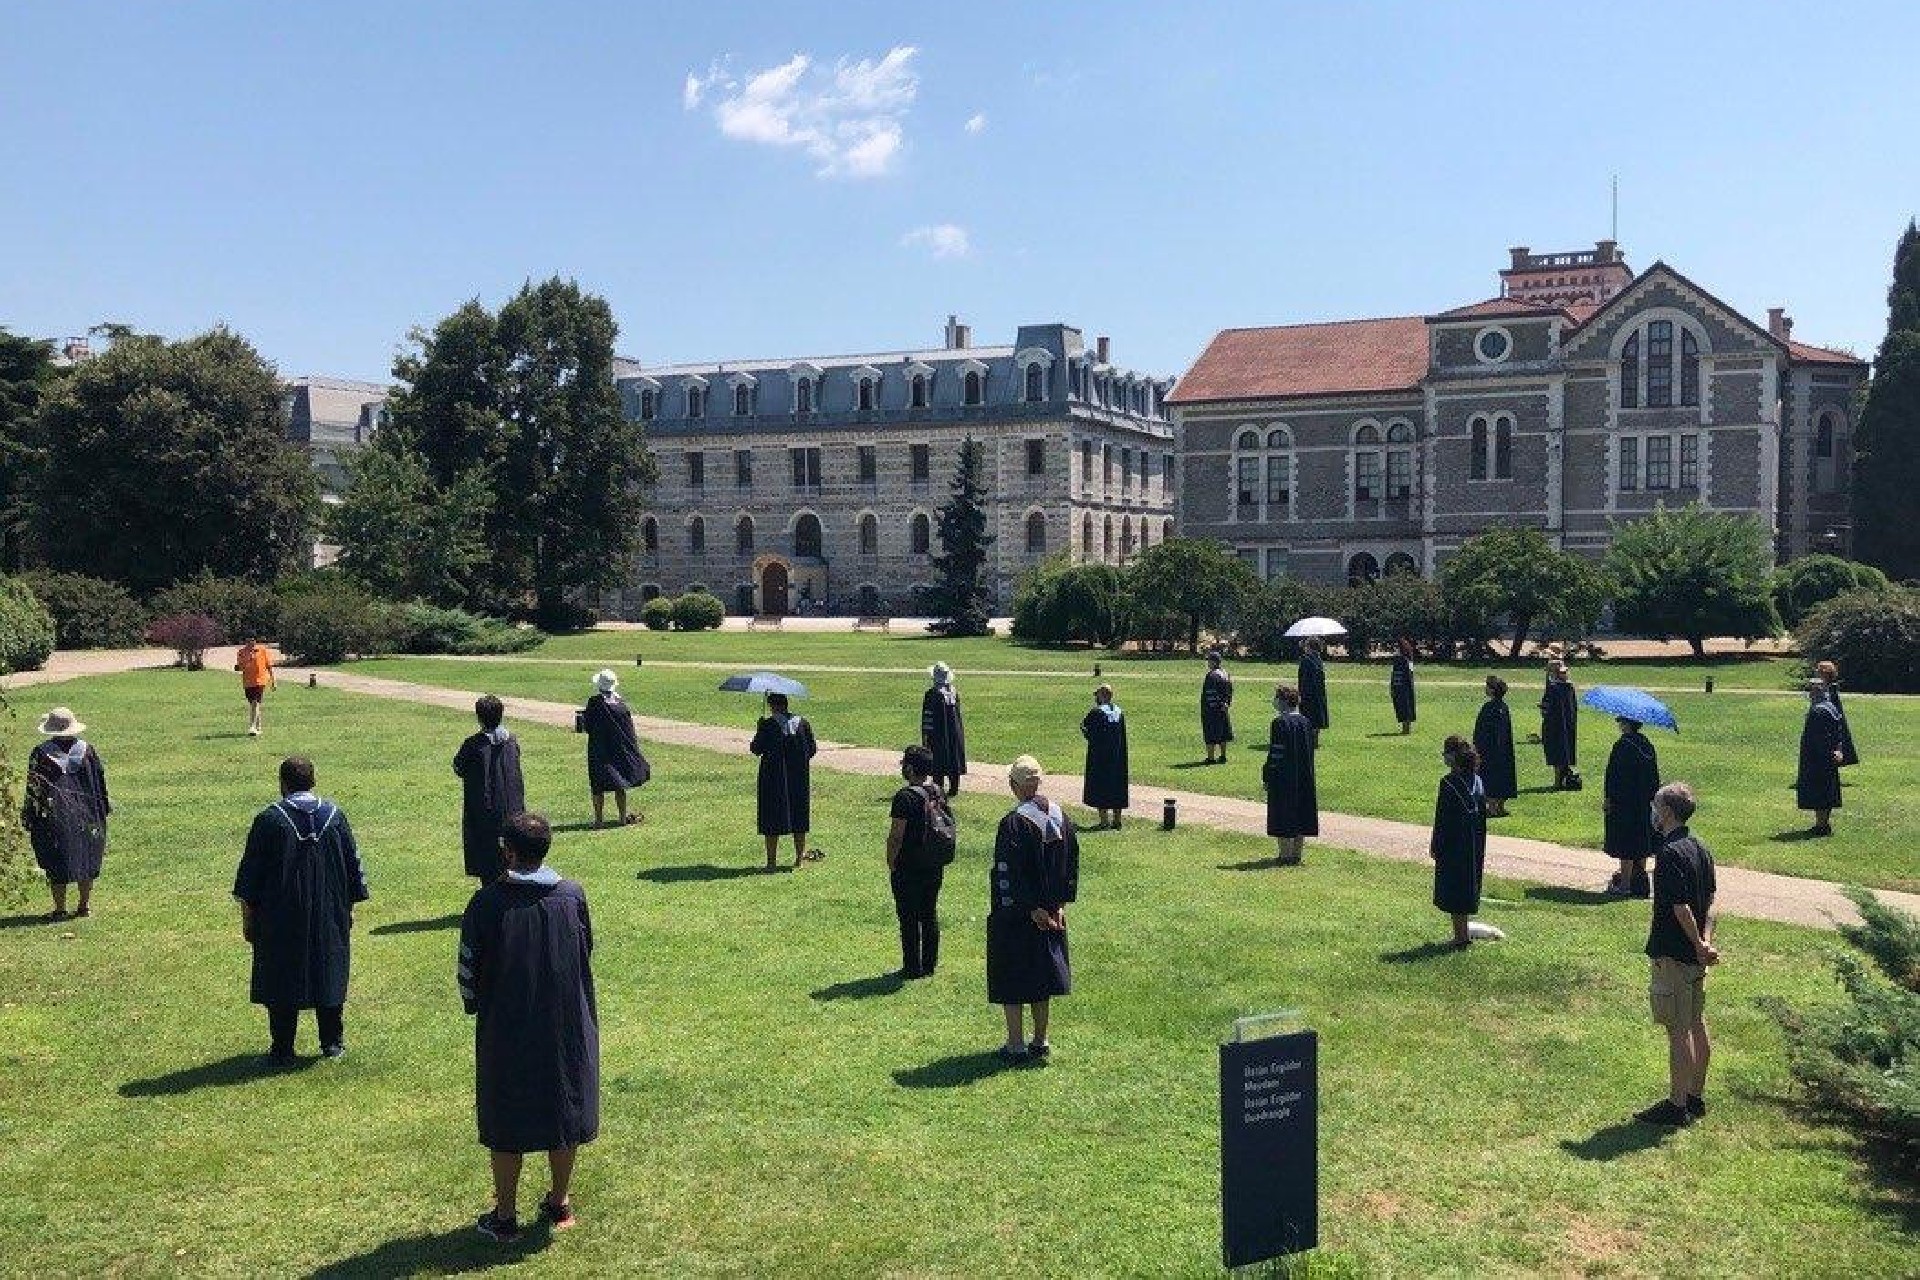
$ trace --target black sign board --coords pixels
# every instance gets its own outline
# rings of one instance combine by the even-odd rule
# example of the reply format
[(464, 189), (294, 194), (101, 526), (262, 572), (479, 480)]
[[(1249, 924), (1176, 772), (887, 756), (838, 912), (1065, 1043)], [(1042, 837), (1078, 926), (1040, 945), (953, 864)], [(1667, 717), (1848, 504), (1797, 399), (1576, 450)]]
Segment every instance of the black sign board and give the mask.
[(1304, 1031), (1220, 1046), (1220, 1070), (1223, 1256), (1226, 1266), (1237, 1267), (1317, 1247), (1317, 1033)]

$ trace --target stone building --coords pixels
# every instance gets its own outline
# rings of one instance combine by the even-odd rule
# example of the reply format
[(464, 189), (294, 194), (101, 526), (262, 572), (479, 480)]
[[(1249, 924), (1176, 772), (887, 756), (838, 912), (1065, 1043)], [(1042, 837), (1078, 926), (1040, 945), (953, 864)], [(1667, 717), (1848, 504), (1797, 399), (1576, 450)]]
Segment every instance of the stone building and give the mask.
[(385, 420), (389, 388), (380, 384), (327, 377), (306, 376), (287, 380), (282, 387), (282, 406), (287, 438), (307, 448), (327, 499), (335, 502), (346, 487), (345, 459), (351, 452), (368, 442)]
[(1775, 532), (1780, 557), (1850, 548), (1847, 490), (1853, 400), (1868, 371), (1863, 360), (1795, 340), (1783, 310), (1755, 323), (1662, 262), (1635, 276), (1612, 241), (1588, 251), (1542, 254), (1514, 248), (1497, 297), (1433, 314), (1221, 331), (1170, 396), (1181, 437), (1181, 532), (1226, 541), (1262, 575), (1350, 581), (1401, 570), (1427, 574), (1464, 541), (1491, 524), (1536, 526), (1567, 550), (1598, 557), (1609, 546), (1610, 522), (1688, 502), (1761, 516)]
[(1051, 554), (1118, 564), (1172, 533), (1174, 442), (1165, 396), (1172, 382), (1115, 366), (1106, 337), (1087, 347), (1079, 330), (1061, 323), (1019, 326), (1010, 346), (974, 346), (967, 326), (950, 317), (942, 347), (873, 354), (655, 366), (622, 360), (615, 375), (626, 413), (644, 423), (660, 475), (649, 495), (629, 587), (602, 603), (612, 612), (632, 615), (645, 599), (702, 587), (738, 613), (824, 612), (867, 615), (916, 612), (918, 590), (931, 580), (938, 508), (947, 500), (963, 439), (974, 436), (984, 445), (990, 534), (989, 584), (998, 608), (1008, 608), (1018, 575)]

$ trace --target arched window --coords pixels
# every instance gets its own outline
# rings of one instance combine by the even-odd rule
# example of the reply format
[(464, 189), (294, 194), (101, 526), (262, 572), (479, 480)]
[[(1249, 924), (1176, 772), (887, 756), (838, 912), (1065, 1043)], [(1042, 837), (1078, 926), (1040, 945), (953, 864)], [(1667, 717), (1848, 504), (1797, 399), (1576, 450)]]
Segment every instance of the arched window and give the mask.
[(1139, 543), (1142, 553), (1151, 546), (1151, 525), (1145, 517), (1140, 518), (1140, 534)]
[(1372, 424), (1362, 424), (1354, 433), (1353, 475), (1354, 479), (1353, 499), (1356, 503), (1378, 501), (1382, 496), (1382, 456), (1379, 450), (1380, 430)]
[(1030, 402), (1038, 402), (1046, 399), (1046, 371), (1039, 362), (1030, 362), (1025, 369), (1025, 399)]
[(1619, 402), (1622, 408), (1635, 408), (1639, 406), (1640, 333), (1635, 332), (1622, 347), (1619, 396)]
[(858, 528), (859, 550), (861, 555), (868, 556), (877, 555), (878, 530), (877, 516), (867, 512), (860, 517)]
[(810, 513), (803, 513), (796, 521), (794, 527), (794, 555), (801, 557), (820, 558), (822, 555), (823, 537), (822, 527), (818, 517)]
[(1025, 536), (1026, 550), (1028, 554), (1043, 554), (1046, 550), (1046, 518), (1042, 512), (1032, 512), (1026, 517)]
[(1822, 413), (1817, 422), (1814, 454), (1817, 458), (1828, 459), (1834, 457), (1834, 419), (1832, 413)]
[(1700, 359), (1697, 340), (1691, 330), (1683, 329), (1681, 336), (1680, 379), (1680, 405), (1685, 406), (1699, 406), (1699, 385)]
[(642, 548), (649, 553), (658, 552), (659, 548), (658, 522), (654, 516), (645, 516), (641, 523)]
[(929, 383), (926, 375), (916, 374), (911, 381), (911, 406), (916, 409), (929, 407)]
[(875, 380), (863, 376), (858, 382), (857, 399), (857, 405), (860, 410), (867, 411), (873, 410), (877, 404), (877, 390)]
[(697, 384), (689, 384), (686, 393), (687, 417), (692, 420), (704, 417), (705, 401), (705, 389)]
[(926, 555), (930, 553), (931, 529), (929, 517), (923, 513), (917, 513), (912, 516), (909, 527), (910, 537), (910, 553), (916, 555)]
[(705, 525), (703, 517), (695, 515), (688, 522), (688, 541), (689, 551), (693, 554), (703, 554), (705, 550)]
[(1407, 498), (1411, 496), (1412, 458), (1411, 446), (1413, 435), (1412, 427), (1403, 421), (1389, 425), (1386, 434), (1388, 449), (1386, 460), (1386, 490), (1388, 498)]
[(1266, 520), (1284, 519), (1289, 512), (1291, 500), (1292, 461), (1290, 433), (1284, 428), (1275, 428), (1266, 434), (1265, 482)]
[(1081, 530), (1081, 554), (1083, 559), (1088, 559), (1092, 557), (1094, 548), (1094, 527), (1092, 515), (1083, 515)]
[(1396, 552), (1389, 555), (1385, 563), (1384, 572), (1387, 577), (1402, 576), (1418, 576), (1418, 565), (1412, 556), (1405, 552)]
[(1363, 585), (1377, 581), (1380, 576), (1380, 567), (1376, 558), (1369, 552), (1359, 552), (1350, 558), (1347, 565), (1347, 574), (1350, 585)]
[(814, 387), (811, 379), (803, 376), (796, 384), (796, 411), (801, 414), (811, 413), (814, 408)]
[(880, 611), (880, 597), (877, 589), (872, 583), (860, 585), (858, 589), (858, 608), (861, 615), (872, 616), (877, 615)]
[(1123, 516), (1121, 522), (1121, 558), (1123, 562), (1131, 558), (1134, 550), (1134, 538), (1133, 527), (1130, 521)]
[(981, 374), (976, 370), (971, 370), (966, 373), (964, 384), (964, 404), (975, 407), (983, 402), (983, 383)]
[(1646, 344), (1645, 348), (1646, 408), (1670, 407), (1673, 401), (1673, 323), (1667, 319), (1648, 322), (1645, 328)]
[(1492, 464), (1493, 479), (1510, 479), (1512, 475), (1512, 450), (1513, 418), (1506, 414), (1498, 414), (1494, 421), (1494, 448)]
[(1111, 556), (1114, 540), (1113, 521), (1111, 515), (1104, 518), (1101, 543), (1101, 557), (1103, 562), (1108, 560)]
[(1173, 519), (1168, 518), (1163, 520), (1161, 536), (1163, 542), (1172, 539), (1175, 535), (1175, 528)]
[(736, 522), (736, 553), (740, 555), (749, 555), (754, 551), (755, 527), (752, 517), (741, 515)]
[(662, 592), (658, 585), (649, 583), (642, 586), (641, 592), (642, 603), (659, 598)]
[(1246, 429), (1237, 433), (1235, 440), (1235, 457), (1233, 463), (1234, 505), (1234, 517), (1239, 520), (1259, 520), (1259, 509), (1261, 476), (1260, 437), (1258, 430)]
[(1469, 480), (1484, 480), (1488, 478), (1487, 463), (1489, 452), (1489, 421), (1485, 416), (1476, 415), (1469, 422)]
[(734, 407), (733, 411), (736, 416), (749, 416), (752, 411), (753, 390), (751, 386), (745, 383), (738, 383), (734, 388)]

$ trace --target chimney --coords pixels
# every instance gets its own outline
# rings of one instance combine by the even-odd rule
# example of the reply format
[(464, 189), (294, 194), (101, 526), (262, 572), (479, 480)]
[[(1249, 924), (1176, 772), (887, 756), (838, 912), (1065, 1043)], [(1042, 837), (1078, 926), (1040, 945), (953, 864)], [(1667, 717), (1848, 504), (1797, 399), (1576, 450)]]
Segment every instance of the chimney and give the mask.
[(964, 344), (957, 342), (959, 327), (956, 315), (950, 314), (947, 320), (944, 333), (944, 349), (953, 350)]
[(1618, 253), (1617, 241), (1609, 239), (1596, 240), (1596, 262), (1601, 263), (1610, 263), (1616, 260)]
[(1526, 246), (1516, 246), (1510, 248), (1511, 270), (1523, 270), (1527, 265), (1527, 260), (1530, 254), (1530, 248)]
[(1792, 324), (1791, 319), (1786, 315), (1784, 307), (1773, 307), (1768, 309), (1768, 330), (1771, 336), (1781, 341), (1786, 341), (1790, 335)]
[(1110, 364), (1110, 340), (1108, 336), (1103, 335), (1096, 338), (1096, 361), (1101, 364)]

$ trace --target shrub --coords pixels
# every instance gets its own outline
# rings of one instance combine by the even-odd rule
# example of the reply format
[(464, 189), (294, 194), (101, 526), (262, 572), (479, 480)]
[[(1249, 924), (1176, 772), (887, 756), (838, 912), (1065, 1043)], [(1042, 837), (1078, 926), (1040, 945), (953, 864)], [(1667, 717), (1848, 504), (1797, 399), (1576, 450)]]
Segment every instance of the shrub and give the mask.
[(401, 628), (392, 608), (378, 601), (357, 585), (342, 579), (334, 585), (302, 591), (285, 601), (281, 611), (279, 634), (280, 646), (295, 660), (311, 663), (336, 663), (350, 656), (372, 656), (392, 646)]
[(1775, 570), (1771, 584), (1772, 597), (1783, 623), (1790, 628), (1796, 627), (1814, 607), (1846, 592), (1856, 590), (1885, 590), (1891, 585), (1886, 575), (1875, 567), (1829, 555), (1810, 555), (1792, 561)]
[(55, 644), (55, 625), (52, 616), (22, 580), (15, 578), (0, 579), (0, 673), (35, 670), (43, 666)]
[(1294, 660), (1298, 655), (1298, 640), (1285, 638), (1285, 631), (1299, 619), (1322, 612), (1330, 592), (1326, 589), (1292, 578), (1280, 578), (1268, 582), (1249, 602), (1244, 610), (1236, 637), (1236, 647), (1261, 660), (1278, 662)]
[(272, 589), (250, 580), (231, 578), (217, 578), (205, 572), (198, 576), (175, 584), (157, 593), (149, 603), (155, 617), (197, 612), (213, 618), (227, 637), (236, 640), (255, 638), (279, 639), (282, 600)]
[(673, 626), (680, 631), (694, 631), (716, 629), (720, 627), (725, 615), (725, 607), (722, 601), (706, 591), (689, 591), (676, 599), (672, 604), (671, 615)]
[(461, 609), (446, 609), (415, 601), (394, 608), (392, 618), (395, 629), (394, 644), (402, 652), (417, 654), (458, 654), (475, 655), (523, 652), (540, 644), (546, 636), (535, 628), (517, 626), (498, 619), (473, 614)]
[(147, 629), (147, 638), (150, 643), (175, 650), (177, 663), (189, 670), (199, 670), (203, 667), (205, 650), (225, 642), (225, 636), (218, 623), (211, 617), (202, 613), (176, 613), (157, 618)]
[(119, 584), (80, 574), (35, 569), (21, 577), (54, 619), (57, 648), (68, 649), (129, 648), (141, 643), (145, 629), (146, 615), (132, 595)]
[(1873, 692), (1920, 693), (1920, 589), (1894, 586), (1885, 590), (1859, 590), (1848, 592), (1815, 607), (1795, 631), (1795, 645), (1808, 662), (1829, 658), (1839, 665), (1847, 687)]
[(657, 596), (642, 603), (640, 611), (640, 621), (648, 630), (663, 631), (670, 629), (673, 623), (674, 609), (674, 600), (665, 596)]
[(1014, 598), (1012, 634), (1016, 639), (1032, 643), (1090, 642), (1110, 647), (1118, 645), (1124, 637), (1127, 605), (1126, 576), (1120, 568), (1096, 564), (1070, 565), (1062, 558), (1047, 561), (1024, 576)]

